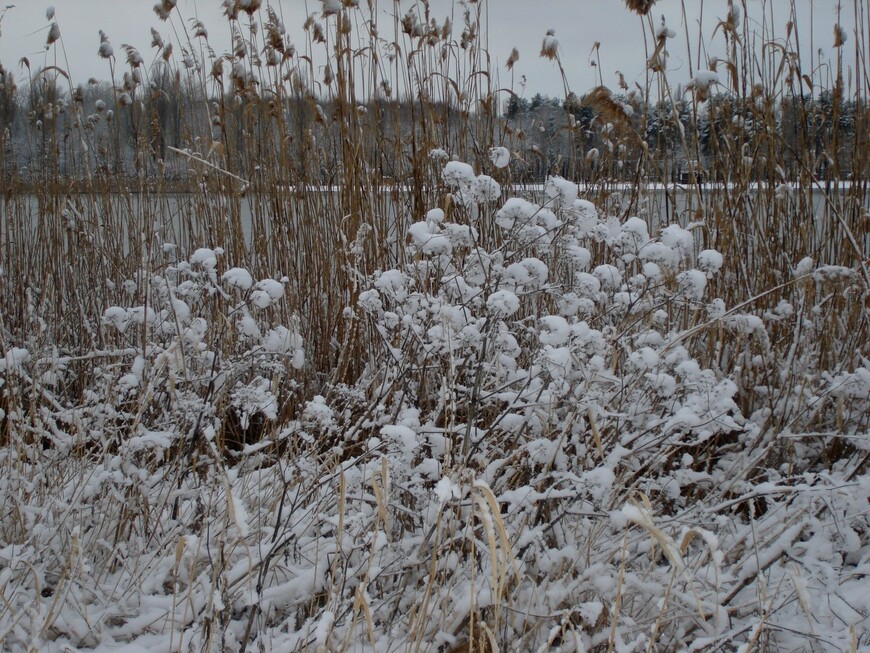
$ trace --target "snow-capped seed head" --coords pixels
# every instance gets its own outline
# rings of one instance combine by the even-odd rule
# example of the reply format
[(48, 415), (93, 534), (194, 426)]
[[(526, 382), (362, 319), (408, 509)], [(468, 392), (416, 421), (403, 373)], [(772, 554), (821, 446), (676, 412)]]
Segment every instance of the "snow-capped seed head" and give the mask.
[(729, 0), (729, 9), (726, 26), (735, 32), (740, 27), (741, 21), (741, 15), (739, 6), (734, 5), (733, 1)]
[(126, 329), (130, 321), (130, 316), (128, 310), (121, 307), (115, 306), (106, 309), (103, 314), (102, 319), (103, 324), (114, 326), (119, 332), (123, 333)]
[(847, 40), (847, 34), (843, 28), (838, 24), (834, 26), (834, 47), (839, 48), (843, 46)]
[(54, 6), (51, 5), (47, 7), (46, 12), (46, 19), (50, 21), (54, 19), (55, 15), (55, 10)]
[(694, 91), (695, 98), (700, 102), (706, 100), (709, 94), (710, 87), (715, 84), (719, 84), (719, 78), (717, 73), (712, 70), (699, 70), (686, 86), (687, 90)]
[(707, 278), (711, 278), (722, 268), (724, 260), (722, 254), (715, 250), (711, 249), (705, 249), (698, 254), (698, 268), (706, 274)]
[(708, 316), (712, 319), (720, 319), (726, 315), (726, 306), (724, 302), (721, 298), (715, 298), (710, 302), (708, 303), (706, 309)]
[(193, 26), (193, 37), (198, 38), (208, 39), (208, 32), (206, 26), (200, 21), (196, 21)]
[(445, 214), (443, 210), (439, 208), (435, 208), (428, 211), (426, 217), (426, 222), (434, 224), (442, 224), (445, 218)]
[(612, 265), (608, 264), (604, 264), (596, 267), (593, 271), (594, 276), (601, 282), (601, 286), (607, 289), (614, 290), (619, 288), (622, 283), (623, 276), (619, 269)]
[(682, 272), (677, 275), (677, 280), (678, 288), (677, 295), (689, 301), (697, 301), (702, 300), (707, 281), (707, 276), (702, 271), (695, 269), (691, 269)]
[(253, 304), (259, 308), (265, 308), (276, 304), (284, 295), (284, 288), (281, 282), (268, 278), (260, 281), (254, 286), (255, 290), (251, 294), (251, 300)]
[(342, 7), (341, 0), (322, 0), (322, 16), (325, 17), (331, 15), (337, 14), (341, 11)]
[(167, 20), (173, 8), (176, 6), (177, 0), (162, 0), (153, 6), (153, 10), (161, 20)]
[(510, 162), (510, 152), (507, 147), (492, 147), (489, 152), (490, 159), (495, 167), (500, 169), (508, 166)]
[(652, 7), (656, 0), (625, 0), (628, 9), (642, 16), (647, 15)]
[(673, 38), (676, 36), (676, 32), (672, 29), (667, 26), (666, 21), (664, 15), (661, 18), (661, 22), (659, 27), (656, 32), (656, 39), (664, 39)]
[(221, 277), (222, 281), (227, 285), (245, 291), (251, 288), (253, 281), (252, 277), (248, 271), (242, 268), (235, 267), (228, 270)]
[(491, 314), (497, 317), (507, 317), (515, 313), (519, 308), (519, 299), (514, 293), (508, 290), (499, 290), (492, 293), (487, 299), (487, 307)]
[(423, 25), (421, 25), (414, 8), (410, 8), (401, 21), (403, 32), (412, 37), (418, 37), (423, 35), (424, 31)]
[(49, 31), (46, 42), (46, 45), (49, 46), (53, 44), (60, 39), (60, 30), (58, 25), (56, 22), (52, 22), (50, 26)]
[(234, 0), (232, 11), (237, 15), (241, 10), (251, 16), (258, 10), (260, 9), (261, 4), (261, 0)]
[(807, 275), (814, 269), (815, 263), (812, 257), (804, 257), (796, 265), (793, 273), (795, 277), (799, 277)]
[(442, 173), (443, 178), (446, 184), (453, 186), (471, 185), (475, 180), (474, 170), (470, 164), (458, 161), (450, 161), (445, 166)]
[(104, 59), (108, 59), (112, 57), (114, 53), (113, 46), (106, 40), (101, 42), (98, 51), (98, 56)]
[(222, 253), (222, 250), (206, 248), (198, 248), (189, 258), (190, 265), (200, 265), (205, 269), (213, 269), (217, 264), (217, 256)]
[(624, 124), (630, 121), (631, 116), (626, 109), (627, 105), (614, 96), (610, 89), (604, 86), (598, 86), (587, 93), (584, 99), (584, 103), (607, 120), (608, 123)]
[(519, 222), (519, 226), (524, 226), (530, 223), (534, 218), (540, 208), (537, 204), (533, 204), (521, 198), (514, 197), (507, 200), (502, 207), (496, 214), (496, 224), (503, 229), (510, 230)]
[(131, 67), (136, 68), (140, 66), (144, 63), (144, 59), (139, 51), (134, 47), (123, 43), (122, 47), (126, 53), (126, 58), (127, 62)]
[(158, 49), (162, 49), (164, 46), (164, 42), (159, 32), (152, 27), (151, 30), (152, 39), (151, 46)]
[(558, 176), (552, 176), (547, 179), (545, 186), (545, 194), (550, 204), (556, 209), (571, 207), (577, 199), (578, 193), (578, 187), (576, 183)]
[(487, 175), (479, 175), (473, 182), (471, 186), (471, 196), (474, 201), (478, 203), (491, 202), (499, 199), (501, 192), (500, 184)]
[(559, 44), (557, 39), (555, 37), (555, 29), (551, 28), (547, 30), (547, 31), (542, 43), (540, 54), (540, 56), (549, 59), (554, 60), (558, 58), (558, 48)]

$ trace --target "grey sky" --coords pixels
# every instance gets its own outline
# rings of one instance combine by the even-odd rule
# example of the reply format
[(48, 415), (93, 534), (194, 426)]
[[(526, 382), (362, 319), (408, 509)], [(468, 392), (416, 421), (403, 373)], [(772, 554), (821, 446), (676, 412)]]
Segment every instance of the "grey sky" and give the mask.
[[(605, 84), (615, 89), (619, 69), (629, 84), (643, 83), (645, 66), (644, 31), (650, 40), (650, 30), (643, 20), (626, 10), (623, 0), (487, 0), (489, 51), (501, 74), (500, 86), (511, 83), (503, 64), (514, 46), (521, 54), (514, 75), (514, 90), (520, 92), (518, 81), (523, 74), (527, 81), (524, 93), (528, 97), (537, 92), (562, 97), (563, 84), (556, 64), (539, 56), (541, 41), (548, 28), (555, 28), (570, 89), (581, 94), (598, 83), (599, 69), (590, 65), (590, 52), (595, 42), (600, 42), (600, 74)], [(69, 69), (75, 82), (109, 78), (109, 64), (97, 56), (100, 28), (108, 34), (119, 58), (124, 42), (136, 46), (150, 63), (155, 51), (150, 48), (150, 27), (156, 28), (166, 39), (177, 42), (174, 33), (196, 16), (207, 25), (211, 44), (219, 54), (228, 48), (229, 34), (218, 0), (179, 0), (171, 22), (161, 22), (152, 10), (154, 0), (20, 0), (4, 14), (0, 27), (0, 62), (22, 79), (27, 74), (17, 63), (26, 55), (33, 67), (56, 64)], [(806, 69), (812, 51), (814, 63), (824, 62), (833, 57), (833, 27), (836, 21), (837, 0), (795, 0), (801, 43), (801, 59)], [(702, 60), (722, 54), (722, 32), (714, 33), (718, 21), (727, 15), (728, 0), (686, 0), (692, 64), (696, 66), (699, 28), (710, 49), (700, 55)], [(680, 0), (659, 0), (650, 14), (656, 27), (663, 16), (677, 35), (667, 43), (670, 56), (668, 67), (672, 84), (689, 80), (689, 61)], [(791, 14), (789, 0), (747, 0), (749, 28), (761, 31), (762, 21), (772, 22), (774, 35), (782, 41)], [(281, 11), (287, 29), (297, 46), (305, 41), (302, 25), (308, 13), (320, 15), (321, 0), (273, 0), (272, 4)], [(50, 3), (54, 6), (62, 37), (62, 50), (44, 51), (48, 23), (44, 12)], [(844, 52), (844, 61), (853, 62), (856, 43), (852, 1), (844, 4), (840, 22), (849, 37)], [(461, 31), (461, 8), (458, 1), (431, 0), (432, 13), (440, 22), (454, 9), (454, 36)], [(386, 25), (393, 6), (392, 0), (380, 0), (380, 20)], [(415, 4), (414, 0), (400, 0), (402, 13)]]

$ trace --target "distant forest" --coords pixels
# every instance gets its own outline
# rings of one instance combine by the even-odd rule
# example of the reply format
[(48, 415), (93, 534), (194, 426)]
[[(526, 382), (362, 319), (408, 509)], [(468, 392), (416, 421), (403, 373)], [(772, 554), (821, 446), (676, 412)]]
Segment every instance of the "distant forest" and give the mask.
[[(362, 160), (367, 161), (368, 172), (386, 183), (408, 181), (395, 152), (418, 162), (435, 147), (470, 160), (485, 161), (488, 147), (502, 144), (513, 150), (512, 173), (514, 182), (532, 182), (554, 173), (580, 181), (609, 180), (685, 180), (687, 168), (704, 178), (706, 161), (726, 153), (740, 166), (758, 167), (758, 179), (769, 173), (768, 159), (775, 159), (779, 178), (798, 178), (808, 150), (818, 176), (849, 178), (854, 153), (868, 137), (856, 123), (856, 116), (867, 115), (864, 107), (826, 91), (819, 94), (782, 96), (776, 99), (750, 89), (740, 98), (723, 93), (698, 100), (679, 88), (669, 100), (645, 101), (637, 92), (609, 96), (607, 100), (572, 93), (561, 99), (537, 94), (528, 99), (505, 91), (499, 101), (480, 102), (473, 112), (424, 99), (400, 101), (386, 97), (349, 107), (317, 98), (301, 86), (280, 97), (247, 87), (209, 97), (200, 86), (168, 66), (152, 68), (147, 81), (127, 79), (122, 87), (95, 81), (73, 87), (64, 76), (51, 68), (32, 72), (30, 82), (17, 88), (12, 72), (0, 66), (0, 169), (4, 178), (33, 183), (44, 177), (79, 179), (96, 173), (183, 182), (188, 178), (189, 161), (168, 148), (188, 149), (249, 180), (272, 160), (292, 161), (299, 167), (279, 174), (289, 182), (333, 183), (342, 178), (342, 122), (352, 110), (355, 119), (370, 126), (378, 136), (360, 144)], [(502, 142), (476, 139), (476, 134), (496, 133)], [(654, 164), (647, 164), (649, 150), (655, 150)]]

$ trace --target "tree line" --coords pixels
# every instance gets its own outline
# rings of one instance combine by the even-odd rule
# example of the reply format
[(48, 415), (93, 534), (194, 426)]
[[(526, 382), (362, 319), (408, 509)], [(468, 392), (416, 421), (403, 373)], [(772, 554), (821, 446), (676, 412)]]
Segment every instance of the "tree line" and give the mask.
[(0, 66), (0, 169), (6, 179), (34, 180), (43, 175), (77, 178), (95, 173), (183, 181), (190, 173), (190, 160), (173, 154), (172, 148), (188, 150), (246, 178), (254, 178), (269, 162), (280, 161), (285, 169), (278, 174), (289, 182), (333, 183), (341, 178), (342, 149), (350, 133), (345, 126), (350, 118), (364, 126), (368, 136), (355, 145), (370, 174), (402, 182), (410, 169), (405, 163), (421, 162), (433, 147), (482, 162), (490, 145), (507, 145), (513, 151), (512, 176), (518, 182), (538, 181), (552, 173), (579, 180), (676, 180), (690, 168), (697, 176), (721, 177), (732, 166), (710, 165), (710, 161), (731, 161), (763, 180), (774, 162), (779, 178), (796, 178), (805, 172), (848, 179), (855, 159), (867, 141), (867, 104), (826, 90), (816, 95), (769, 96), (755, 90), (743, 97), (725, 93), (711, 95), (700, 102), (679, 88), (672, 98), (651, 101), (634, 94), (591, 93), (557, 98), (536, 94), (529, 99), (512, 93), (506, 100), (483, 102), (473, 112), (442, 102), (381, 97), (349, 107), (313, 95), (302, 86), (289, 85), (284, 93), (261, 93), (252, 85), (228, 90), (217, 84), (212, 90), (167, 65), (155, 65), (145, 80), (126, 77), (122, 86), (93, 80), (74, 87), (63, 74), (49, 68), (31, 72), (27, 83), (17, 87), (12, 72)]

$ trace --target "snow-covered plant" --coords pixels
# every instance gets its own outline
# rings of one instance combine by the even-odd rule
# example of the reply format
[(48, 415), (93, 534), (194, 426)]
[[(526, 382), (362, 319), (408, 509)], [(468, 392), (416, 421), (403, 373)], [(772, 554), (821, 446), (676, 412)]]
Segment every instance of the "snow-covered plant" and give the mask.
[[(392, 20), (375, 20), (376, 3), (334, 0), (311, 3), (298, 50), (276, 3), (222, 1), (228, 50), (199, 18), (184, 31), (175, 0), (155, 4), (154, 60), (129, 44), (116, 51), (103, 31), (92, 49), (119, 86), (77, 85), (60, 64), (32, 71), (26, 95), (0, 66), (0, 166), (5, 171), (0, 219), (0, 649), (81, 651), (120, 648), (178, 651), (542, 651), (861, 650), (867, 646), (870, 386), (865, 142), (867, 78), (848, 75), (849, 49), (867, 41), (834, 30), (835, 61), (806, 67), (790, 45), (806, 35), (799, 18), (780, 35), (746, 3), (722, 2), (713, 25), (684, 16), (640, 21), (651, 49), (634, 69), (608, 79), (606, 39), (588, 53), (599, 85), (581, 97), (570, 92), (569, 49), (548, 29), (539, 50), (565, 83), (565, 98), (536, 96), (515, 48), (500, 75), (486, 32), (503, 8), (485, 0), (457, 3), (451, 18), (437, 20), (437, 3), (404, 3)], [(43, 34), (56, 50), (72, 32), (50, 9)], [(652, 0), (624, 3), (645, 16)]]

